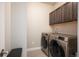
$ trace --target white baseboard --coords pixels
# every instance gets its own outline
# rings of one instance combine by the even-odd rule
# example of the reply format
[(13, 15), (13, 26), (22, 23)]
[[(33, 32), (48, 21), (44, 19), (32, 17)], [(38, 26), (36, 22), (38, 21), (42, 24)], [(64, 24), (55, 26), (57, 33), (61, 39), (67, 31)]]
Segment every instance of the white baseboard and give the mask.
[(41, 47), (37, 47), (33, 48), (28, 48), (27, 51), (32, 51), (41, 49)]

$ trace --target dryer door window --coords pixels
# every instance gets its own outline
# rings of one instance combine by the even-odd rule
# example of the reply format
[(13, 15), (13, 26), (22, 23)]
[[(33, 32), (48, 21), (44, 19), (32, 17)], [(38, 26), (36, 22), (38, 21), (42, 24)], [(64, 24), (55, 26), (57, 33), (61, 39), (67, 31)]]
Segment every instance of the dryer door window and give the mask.
[(46, 49), (47, 47), (47, 42), (46, 37), (43, 36), (41, 41), (41, 45), (43, 49)]
[(62, 47), (62, 46), (59, 45), (56, 40), (51, 40), (50, 43), (50, 49), (49, 47), (50, 52), (49, 50), (51, 56), (56, 57), (64, 57), (65, 55), (64, 51)]

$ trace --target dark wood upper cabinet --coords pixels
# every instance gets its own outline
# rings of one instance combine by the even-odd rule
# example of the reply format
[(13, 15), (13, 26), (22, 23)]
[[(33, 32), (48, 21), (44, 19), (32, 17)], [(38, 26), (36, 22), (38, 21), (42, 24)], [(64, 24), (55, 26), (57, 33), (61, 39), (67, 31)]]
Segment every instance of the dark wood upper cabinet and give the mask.
[(62, 11), (61, 8), (59, 8), (57, 14), (58, 12), (57, 16), (58, 14), (58, 22), (56, 23), (61, 23), (62, 19), (61, 21), (61, 14), (62, 16), (61, 11)]
[(50, 25), (55, 24), (66, 22), (76, 21), (77, 19), (77, 2), (68, 2), (66, 3), (62, 6), (57, 9), (49, 14), (50, 18), (49, 16), (50, 20), (49, 18), (50, 23), (49, 21)]
[(72, 20), (76, 20), (77, 22), (77, 17), (78, 13), (77, 15), (78, 8), (78, 4), (79, 3), (76, 2), (72, 3), (72, 8), (73, 6), (72, 11), (73, 11), (72, 16)]
[(54, 24), (55, 23), (54, 14), (55, 13), (50, 13), (49, 16), (50, 21), (50, 25)]
[(57, 14), (55, 10), (53, 14), (54, 14), (54, 21), (53, 19), (54, 23), (55, 25), (57, 21), (57, 16), (56, 18)]
[(55, 24), (62, 22), (61, 21), (61, 8), (60, 8), (56, 10), (55, 13)]
[(64, 5), (64, 22), (67, 22), (72, 21), (72, 3), (66, 3), (68, 4)]
[(64, 4), (61, 8), (61, 22), (64, 22), (65, 16), (64, 12), (65, 14), (64, 10), (65, 10)]

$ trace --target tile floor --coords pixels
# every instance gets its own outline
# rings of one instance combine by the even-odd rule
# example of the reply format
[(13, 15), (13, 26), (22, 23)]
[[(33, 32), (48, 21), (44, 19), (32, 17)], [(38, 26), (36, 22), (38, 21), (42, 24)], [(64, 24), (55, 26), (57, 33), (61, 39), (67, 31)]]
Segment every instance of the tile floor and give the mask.
[[(28, 51), (27, 53), (27, 57), (48, 57), (40, 50), (36, 50), (32, 51)], [(73, 56), (71, 57), (76, 57), (76, 54), (75, 56), (71, 55)]]
[(31, 51), (27, 52), (27, 57), (48, 57), (40, 50), (34, 50), (36, 51)]

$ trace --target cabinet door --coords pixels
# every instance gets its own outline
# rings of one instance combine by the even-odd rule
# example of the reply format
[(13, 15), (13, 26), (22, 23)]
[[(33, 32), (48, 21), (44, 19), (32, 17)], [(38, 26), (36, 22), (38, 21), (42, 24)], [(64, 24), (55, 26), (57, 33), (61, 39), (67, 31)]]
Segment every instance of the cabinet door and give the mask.
[(60, 22), (59, 15), (60, 17), (59, 13), (59, 9), (56, 9), (54, 12), (54, 23), (57, 24)]
[(67, 22), (72, 21), (72, 3), (66, 3), (68, 4), (64, 5), (64, 22)]
[(50, 13), (49, 16), (49, 21), (50, 25), (53, 25), (54, 23), (54, 13)]
[(54, 14), (55, 12), (55, 17), (54, 15), (55, 19), (54, 22), (55, 20), (55, 24), (57, 24), (59, 19), (58, 13), (58, 9), (56, 10), (55, 10)]
[(72, 11), (73, 15), (72, 13), (72, 18), (73, 22), (75, 20), (77, 20), (77, 12), (78, 14), (77, 10), (78, 8), (77, 4), (78, 6), (77, 2), (73, 2), (72, 4), (73, 10), (72, 8), (73, 13)]
[(64, 4), (61, 8), (61, 22), (63, 23), (65, 19), (65, 12), (64, 11), (65, 9)]
[(56, 24), (61, 23), (61, 8), (60, 8), (56, 10), (55, 13), (55, 22), (58, 23)]
[(57, 13), (55, 9), (54, 14), (54, 24), (57, 24)]
[(50, 12), (49, 17), (49, 24), (52, 25), (52, 14)]
[(62, 12), (60, 7), (58, 10), (58, 23), (61, 23), (62, 22), (61, 17), (62, 14), (60, 13)]

